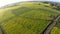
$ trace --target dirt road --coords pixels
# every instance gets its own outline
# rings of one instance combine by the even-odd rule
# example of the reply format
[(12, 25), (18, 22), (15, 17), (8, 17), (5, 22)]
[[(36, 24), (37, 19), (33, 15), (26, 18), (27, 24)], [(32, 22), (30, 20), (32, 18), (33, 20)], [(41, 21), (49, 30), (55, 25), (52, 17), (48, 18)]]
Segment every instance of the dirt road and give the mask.
[(56, 18), (54, 18), (51, 22), (46, 28), (43, 32), (42, 34), (50, 34), (50, 32), (52, 29), (56, 24), (60, 17), (60, 13)]
[(0, 22), (0, 30), (2, 34), (5, 34), (5, 32), (2, 27)]

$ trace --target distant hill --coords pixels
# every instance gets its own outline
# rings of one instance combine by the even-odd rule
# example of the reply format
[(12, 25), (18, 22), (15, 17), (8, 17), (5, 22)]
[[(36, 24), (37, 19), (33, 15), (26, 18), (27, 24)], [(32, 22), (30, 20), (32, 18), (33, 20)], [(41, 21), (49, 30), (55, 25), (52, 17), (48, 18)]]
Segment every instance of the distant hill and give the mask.
[[(60, 3), (58, 2), (46, 1), (23, 1), (26, 2), (39, 2), (48, 3), (56, 5), (59, 5), (60, 7)], [(17, 2), (15, 3), (9, 4), (5, 6), (1, 7), (2, 8), (6, 8), (18, 5), (19, 4), (24, 2)]]

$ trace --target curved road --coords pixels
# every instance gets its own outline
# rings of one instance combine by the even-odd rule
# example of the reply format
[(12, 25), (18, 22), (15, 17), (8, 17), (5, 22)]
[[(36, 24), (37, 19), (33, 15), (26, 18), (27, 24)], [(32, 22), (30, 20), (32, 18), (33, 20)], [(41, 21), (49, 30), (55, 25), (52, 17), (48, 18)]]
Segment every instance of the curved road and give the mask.
[(46, 28), (43, 32), (42, 34), (50, 34), (50, 32), (52, 29), (56, 24), (60, 17), (60, 13), (56, 18), (54, 18), (51, 22)]

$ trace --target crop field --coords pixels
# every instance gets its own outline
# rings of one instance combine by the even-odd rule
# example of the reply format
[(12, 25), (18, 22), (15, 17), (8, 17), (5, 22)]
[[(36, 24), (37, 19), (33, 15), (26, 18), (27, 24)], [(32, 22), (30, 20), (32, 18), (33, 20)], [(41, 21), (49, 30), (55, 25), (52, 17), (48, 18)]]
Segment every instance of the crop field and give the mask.
[[(22, 3), (17, 5), (17, 6), (5, 8), (4, 10), (3, 8), (1, 13), (3, 14), (0, 14), (1, 18), (0, 16), (0, 25), (3, 30), (4, 33), (7, 34), (41, 34), (44, 30), (51, 22), (51, 20), (55, 18), (59, 13), (59, 11), (48, 7), (45, 7), (43, 3), (42, 2), (40, 6), (38, 3), (40, 2), (32, 2), (34, 3), (30, 2), (26, 2), (28, 3)], [(60, 31), (60, 29), (56, 27), (51, 31), (53, 31), (55, 28)], [(60, 24), (60, 23), (57, 25), (58, 27)], [(55, 32), (54, 30), (53, 34)], [(53, 32), (51, 32), (51, 33), (52, 33)], [(2, 34), (2, 33), (1, 32), (1, 34)]]

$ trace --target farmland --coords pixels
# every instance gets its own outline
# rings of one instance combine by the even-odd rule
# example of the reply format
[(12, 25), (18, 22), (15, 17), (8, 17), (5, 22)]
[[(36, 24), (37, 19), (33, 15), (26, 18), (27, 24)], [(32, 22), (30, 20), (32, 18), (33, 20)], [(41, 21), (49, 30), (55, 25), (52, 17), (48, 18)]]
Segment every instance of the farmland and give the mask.
[[(57, 10), (50, 8), (50, 6), (48, 4), (49, 7), (47, 7), (43, 4), (45, 3), (35, 2), (24, 2), (22, 3), (21, 3), (15, 6), (11, 7), (5, 8), (1, 10), (3, 12), (0, 12), (1, 13), (0, 16), (0, 25), (4, 31), (5, 33), (6, 34), (41, 34), (44, 30), (51, 22), (51, 20), (55, 18), (60, 12)], [(56, 25), (57, 26), (60, 24)], [(56, 26), (55, 28), (57, 29)], [(60, 30), (59, 29), (59, 31), (60, 31)]]

